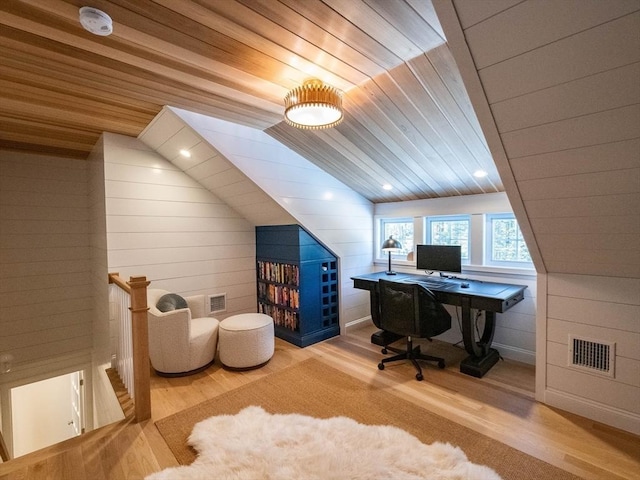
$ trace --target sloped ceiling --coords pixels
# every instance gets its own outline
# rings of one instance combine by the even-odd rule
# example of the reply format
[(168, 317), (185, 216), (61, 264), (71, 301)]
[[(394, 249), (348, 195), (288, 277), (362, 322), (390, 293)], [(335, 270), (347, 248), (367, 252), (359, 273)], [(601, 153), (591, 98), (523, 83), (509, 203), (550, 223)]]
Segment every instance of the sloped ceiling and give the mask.
[[(166, 104), (263, 130), (375, 203), (506, 191), (539, 271), (640, 277), (640, 34), (640, 0), (566, 1), (384, 0), (200, 0), (140, 2), (133, 0), (97, 0), (91, 5), (107, 12), (114, 19), (114, 34), (100, 38), (83, 30), (78, 21), (79, 0), (4, 0), (0, 7), (0, 148), (85, 158), (103, 130), (137, 137)], [(282, 123), (283, 95), (310, 77), (317, 77), (344, 91), (345, 121), (334, 129), (317, 132), (301, 131)], [(484, 179), (472, 176), (479, 167), (489, 173)], [(394, 185), (391, 191), (381, 189), (383, 183)]]
[(548, 2), (507, 0), (498, 2), (437, 1), (435, 5), (506, 188), (539, 272), (565, 273), (640, 278), (640, 0), (624, 0), (601, 2), (564, 1)]
[[(180, 116), (181, 111), (176, 113), (173, 108), (165, 108), (140, 135), (139, 139), (214, 194), (241, 215), (252, 225), (276, 225), (301, 223), (280, 205), (216, 148), (208, 142)], [(181, 149), (187, 149), (190, 157), (185, 157), (179, 154)]]
[[(165, 104), (264, 130), (374, 203), (502, 191), (503, 188), (430, 0), (209, 0), (175, 1), (97, 0), (90, 3), (112, 16), (115, 32), (107, 37), (95, 36), (81, 28), (77, 12), (84, 2), (72, 0), (6, 0), (0, 3), (0, 148), (85, 158), (103, 131), (138, 136)], [(301, 131), (282, 122), (284, 95), (310, 77), (316, 77), (344, 91), (345, 121), (334, 129), (318, 132)], [(472, 174), (481, 169), (489, 174), (480, 180)], [(393, 185), (392, 191), (382, 190), (383, 183)]]

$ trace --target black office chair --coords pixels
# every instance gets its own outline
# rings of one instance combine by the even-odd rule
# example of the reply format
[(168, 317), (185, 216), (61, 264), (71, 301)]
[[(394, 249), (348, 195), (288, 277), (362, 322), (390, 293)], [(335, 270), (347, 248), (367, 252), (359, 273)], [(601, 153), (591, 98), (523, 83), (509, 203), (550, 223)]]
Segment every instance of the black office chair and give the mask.
[(384, 369), (386, 363), (398, 360), (407, 359), (413, 363), (417, 371), (416, 380), (423, 380), (422, 370), (417, 360), (436, 361), (439, 368), (445, 368), (445, 362), (443, 358), (422, 354), (419, 346), (414, 347), (412, 337), (432, 339), (431, 338), (441, 334), (451, 328), (451, 317), (443, 305), (438, 301), (433, 293), (425, 287), (418, 284), (408, 283), (402, 283), (379, 279), (380, 322), (379, 326), (382, 330), (407, 337), (406, 350), (395, 349), (388, 346), (382, 349), (382, 353), (387, 353), (387, 348), (399, 354), (392, 357), (382, 359), (378, 366), (380, 370)]

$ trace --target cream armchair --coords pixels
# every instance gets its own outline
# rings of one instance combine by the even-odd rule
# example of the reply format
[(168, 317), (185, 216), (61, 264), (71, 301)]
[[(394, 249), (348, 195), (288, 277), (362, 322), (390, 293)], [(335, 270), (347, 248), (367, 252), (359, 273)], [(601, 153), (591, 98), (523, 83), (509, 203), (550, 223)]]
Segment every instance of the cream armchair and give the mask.
[(147, 289), (148, 308), (149, 352), (152, 366), (159, 375), (170, 376), (188, 375), (203, 370), (213, 362), (217, 350), (219, 321), (214, 318), (205, 316), (205, 299), (204, 295), (184, 297), (188, 308), (180, 308), (168, 311), (160, 311), (156, 306), (159, 299), (170, 292), (159, 289)]

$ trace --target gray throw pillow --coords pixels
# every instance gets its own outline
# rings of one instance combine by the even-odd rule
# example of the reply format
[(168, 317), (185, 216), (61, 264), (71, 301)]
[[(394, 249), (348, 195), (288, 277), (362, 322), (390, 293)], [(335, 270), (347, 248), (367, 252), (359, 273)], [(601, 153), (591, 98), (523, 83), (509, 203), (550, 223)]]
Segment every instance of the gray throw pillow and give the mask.
[(155, 307), (162, 312), (166, 312), (184, 308), (188, 308), (187, 302), (184, 298), (177, 294), (171, 293), (162, 296), (158, 301)]

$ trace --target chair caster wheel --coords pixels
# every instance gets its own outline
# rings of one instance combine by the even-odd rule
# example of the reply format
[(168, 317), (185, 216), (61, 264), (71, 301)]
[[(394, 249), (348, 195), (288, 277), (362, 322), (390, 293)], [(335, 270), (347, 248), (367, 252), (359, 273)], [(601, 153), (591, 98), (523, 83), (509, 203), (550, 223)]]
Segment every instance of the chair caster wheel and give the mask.
[(422, 381), (424, 377), (423, 376), (421, 373), (417, 373), (416, 376), (416, 380), (421, 381)]
[(379, 363), (378, 365), (378, 369), (380, 370), (384, 370), (385, 367), (383, 363)]
[(389, 351), (385, 348), (382, 348), (381, 353), (383, 354), (387, 354), (388, 352)]
[(439, 361), (438, 364), (438, 368), (440, 369), (444, 369), (445, 367), (445, 362), (443, 361)]

